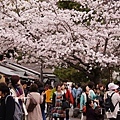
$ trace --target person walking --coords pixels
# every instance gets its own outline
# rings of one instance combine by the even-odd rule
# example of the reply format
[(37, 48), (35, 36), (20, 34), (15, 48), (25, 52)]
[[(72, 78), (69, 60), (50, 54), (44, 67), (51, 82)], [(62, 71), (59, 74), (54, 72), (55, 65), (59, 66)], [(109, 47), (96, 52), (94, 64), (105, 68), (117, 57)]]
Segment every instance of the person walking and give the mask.
[(106, 112), (107, 118), (110, 120), (117, 120), (117, 113), (119, 110), (120, 96), (118, 92), (117, 93), (117, 88), (118, 90), (119, 86), (113, 83), (109, 83), (108, 86), (108, 90), (107, 94), (106, 94), (105, 95), (104, 99), (105, 98), (106, 100), (107, 96), (108, 93), (109, 97), (110, 96), (112, 95), (111, 99), (113, 104), (115, 107), (114, 111), (113, 112), (109, 111)]
[(80, 110), (82, 114), (82, 119), (85, 120), (86, 120), (86, 103), (89, 97), (88, 98), (89, 94), (89, 87), (87, 85), (83, 85), (82, 88), (83, 91), (82, 92), (80, 99)]
[(71, 91), (74, 101), (73, 109), (74, 108), (76, 107), (76, 91), (75, 84), (72, 84), (71, 89)]
[(24, 95), (24, 90), (21, 83), (20, 78), (18, 75), (12, 75), (10, 81), (11, 79), (11, 83), (9, 87), (10, 87), (10, 93), (13, 97), (16, 103), (17, 102), (19, 104), (21, 108), (19, 109), (21, 109), (23, 113), (22, 118), (25, 119), (25, 118), (28, 113), (27, 114), (26, 109), (24, 101), (25, 93)]
[[(61, 88), (65, 95), (65, 98), (68, 102), (69, 103), (69, 107), (71, 107), (70, 104), (73, 105), (74, 104), (74, 100), (72, 94), (69, 90), (67, 85), (66, 84), (62, 84)], [(69, 108), (67, 108), (66, 111), (66, 120), (69, 120)]]
[(96, 99), (96, 95), (94, 91), (95, 84), (94, 86), (94, 84), (91, 80), (88, 84), (89, 90), (89, 97), (91, 100), (95, 100)]
[[(45, 113), (46, 115), (45, 111), (45, 107), (46, 101), (45, 103), (46, 97), (45, 90), (43, 82), (42, 82), (38, 80), (39, 81), (34, 82), (38, 85), (38, 93), (39, 91), (40, 95), (43, 95), (43, 102), (40, 104), (40, 106), (42, 114), (43, 120), (46, 120), (46, 116)], [(45, 94), (43, 94), (43, 93), (44, 93)]]
[(24, 91), (22, 85), (20, 81), (20, 77), (16, 75), (12, 75), (14, 76), (11, 76), (11, 80), (10, 91), (11, 95), (15, 98), (17, 97), (20, 101), (21, 98), (21, 101), (24, 96), (25, 98)]
[(63, 91), (61, 89), (61, 84), (60, 84), (56, 86), (56, 90), (53, 94), (52, 100), (53, 108), (53, 118), (56, 120), (57, 120), (58, 117), (59, 119), (60, 120), (64, 120), (64, 119), (66, 116), (66, 112), (62, 107), (62, 101), (65, 100), (65, 95)]
[(51, 85), (50, 85), (46, 91), (45, 92), (46, 98), (45, 102), (47, 103), (47, 113), (49, 108), (49, 107), (52, 103), (51, 95), (52, 93), (52, 89), (53, 89)]
[(38, 88), (37, 84), (34, 83), (30, 85), (30, 90), (29, 88), (30, 93), (27, 95), (28, 99), (27, 98), (26, 105), (27, 110), (30, 103), (30, 99), (29, 98), (32, 97), (33, 97), (33, 98), (37, 103), (36, 107), (34, 108), (32, 112), (28, 112), (28, 115), (27, 120), (43, 120), (42, 115), (42, 114), (41, 110), (40, 105), (43, 101), (43, 97), (42, 93), (41, 96), (39, 92), (38, 94)]
[(5, 84), (7, 83), (2, 83), (1, 81), (0, 86), (0, 98), (1, 96), (0, 101), (0, 120), (14, 120), (13, 115), (14, 115), (15, 107), (15, 102), (12, 96), (10, 96), (10, 91), (7, 85)]
[(81, 93), (82, 95), (82, 90), (81, 85), (79, 82), (76, 86), (77, 90), (76, 88), (76, 104), (79, 108), (80, 104), (79, 104)]

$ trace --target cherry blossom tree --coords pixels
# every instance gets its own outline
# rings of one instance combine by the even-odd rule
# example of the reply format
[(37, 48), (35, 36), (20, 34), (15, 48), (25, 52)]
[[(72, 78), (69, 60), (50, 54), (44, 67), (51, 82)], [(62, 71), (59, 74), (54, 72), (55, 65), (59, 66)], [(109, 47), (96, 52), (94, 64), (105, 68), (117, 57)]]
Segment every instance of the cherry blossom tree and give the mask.
[(18, 62), (38, 62), (38, 63), (42, 62), (46, 65), (55, 66), (59, 66), (63, 65), (65, 66), (69, 65), (81, 71), (91, 80), (95, 82), (99, 81), (101, 77), (101, 73), (102, 69), (107, 68), (112, 68), (116, 66), (120, 66), (120, 11), (120, 1), (114, 0), (75, 0), (80, 4), (82, 8), (88, 8), (88, 11), (77, 11), (73, 9), (72, 10), (64, 9), (59, 9), (57, 5), (58, 0), (43, 1), (37, 0), (1, 0), (0, 3), (0, 48), (1, 54), (5, 53), (8, 49), (17, 49), (22, 56), (22, 60)]

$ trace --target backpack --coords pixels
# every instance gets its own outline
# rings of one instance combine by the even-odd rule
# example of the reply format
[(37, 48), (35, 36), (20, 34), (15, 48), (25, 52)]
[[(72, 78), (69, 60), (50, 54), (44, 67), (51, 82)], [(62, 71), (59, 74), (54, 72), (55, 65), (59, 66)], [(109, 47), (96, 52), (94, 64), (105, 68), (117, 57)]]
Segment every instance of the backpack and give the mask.
[(36, 107), (37, 103), (34, 98), (33, 98), (31, 94), (29, 94), (30, 100), (30, 102), (27, 109), (27, 112), (33, 112), (34, 108)]
[(113, 105), (112, 100), (113, 99), (111, 99), (113, 95), (115, 92), (114, 92), (110, 95), (107, 94), (107, 98), (105, 100), (105, 108), (106, 112), (113, 112), (117, 104), (117, 102), (115, 106)]
[[(17, 102), (14, 98), (15, 105), (15, 109), (13, 118), (15, 119), (13, 120), (22, 120), (23, 118), (23, 113), (21, 105), (20, 106), (19, 102)], [(9, 96), (13, 97), (10, 95), (8, 95), (5, 100), (5, 105)]]

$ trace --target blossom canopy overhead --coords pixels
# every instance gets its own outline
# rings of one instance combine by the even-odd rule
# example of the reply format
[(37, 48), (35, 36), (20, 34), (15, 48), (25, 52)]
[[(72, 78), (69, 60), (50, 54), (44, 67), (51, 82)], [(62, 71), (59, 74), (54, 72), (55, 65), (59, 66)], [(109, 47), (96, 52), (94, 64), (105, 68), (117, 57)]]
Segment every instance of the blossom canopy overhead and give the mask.
[(17, 48), (22, 54), (22, 58), (20, 62), (38, 62), (42, 60), (45, 65), (49, 65), (54, 66), (63, 64), (66, 65), (68, 64), (75, 67), (76, 69), (89, 72), (90, 73), (92, 69), (99, 68), (119, 66), (120, 64), (120, 5), (120, 1), (114, 0), (75, 0), (81, 5), (81, 9), (84, 8), (88, 8), (88, 11), (77, 11), (73, 9), (72, 10), (66, 9), (59, 9), (57, 5), (58, 0), (43, 1), (37, 0), (1, 0), (0, 3), (0, 48), (1, 54), (6, 52), (9, 49), (13, 48)]

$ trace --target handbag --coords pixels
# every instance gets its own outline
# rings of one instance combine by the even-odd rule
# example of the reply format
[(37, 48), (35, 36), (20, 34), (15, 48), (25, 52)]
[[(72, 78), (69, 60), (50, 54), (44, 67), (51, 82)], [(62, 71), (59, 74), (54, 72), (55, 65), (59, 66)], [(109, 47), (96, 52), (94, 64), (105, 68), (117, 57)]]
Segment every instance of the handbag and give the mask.
[(63, 110), (68, 109), (66, 108), (70, 108), (70, 104), (69, 103), (67, 100), (63, 100), (62, 102), (62, 106)]
[(82, 109), (82, 112), (85, 113), (86, 113), (86, 106), (84, 105)]
[(33, 98), (31, 94), (29, 94), (30, 96), (29, 95), (30, 99), (30, 102), (27, 109), (27, 112), (33, 112), (33, 111), (37, 104), (36, 100)]

